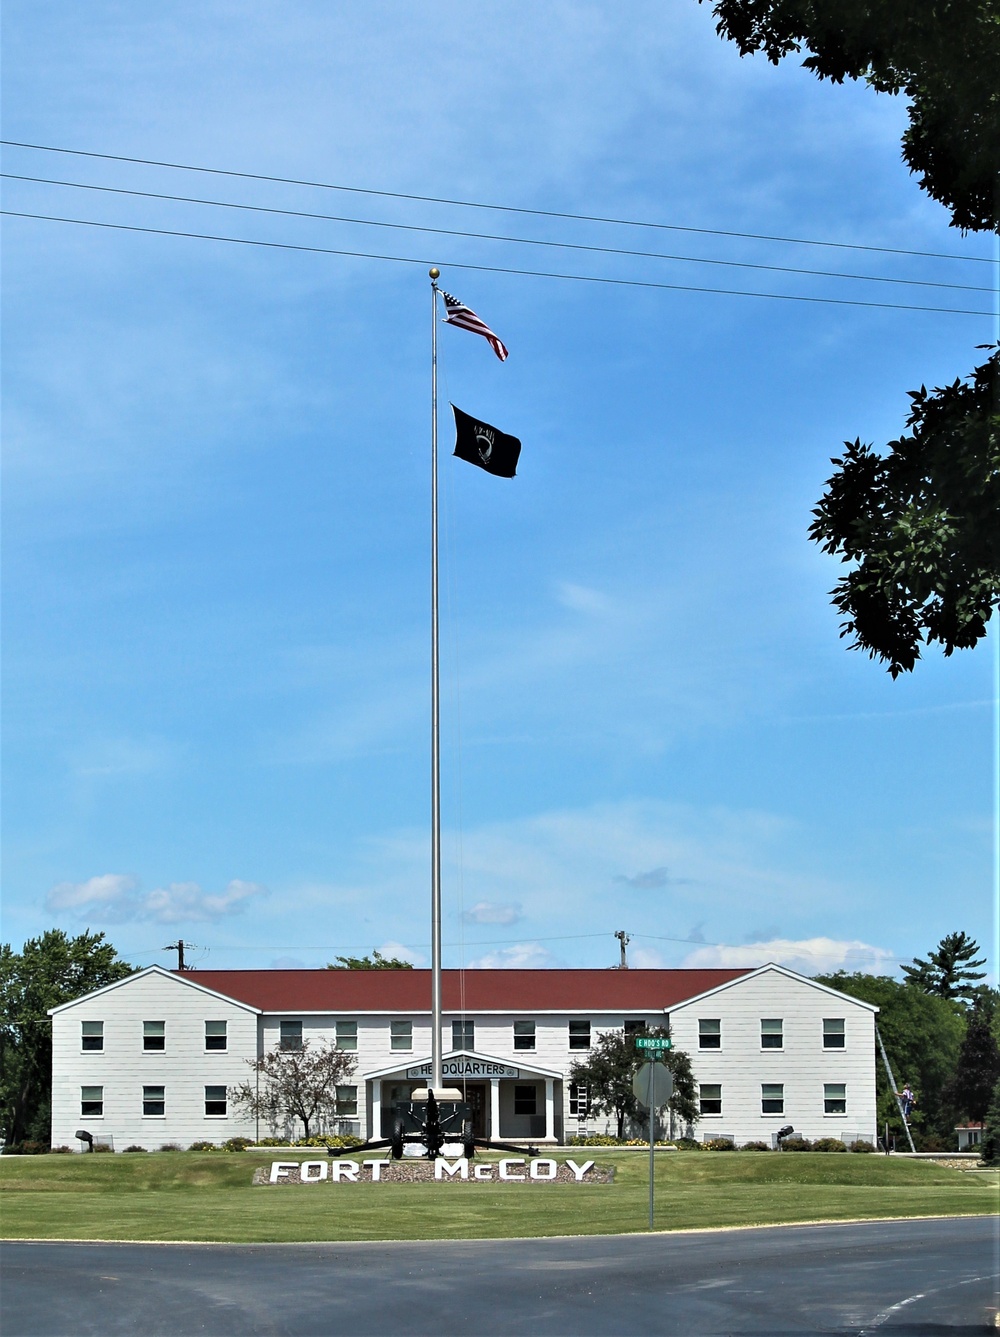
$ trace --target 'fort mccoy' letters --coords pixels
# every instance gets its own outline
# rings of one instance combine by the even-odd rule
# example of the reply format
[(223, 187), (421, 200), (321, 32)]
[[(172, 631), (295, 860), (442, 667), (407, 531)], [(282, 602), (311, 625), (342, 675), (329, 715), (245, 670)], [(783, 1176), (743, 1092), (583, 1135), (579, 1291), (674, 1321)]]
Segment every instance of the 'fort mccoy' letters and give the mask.
[(269, 1171), (263, 1167), (254, 1170), (253, 1185), (300, 1185), (324, 1183), (456, 1182), (541, 1184), (557, 1182), (568, 1183), (609, 1183), (613, 1177), (613, 1169), (598, 1169), (593, 1160), (576, 1161), (569, 1158), (561, 1163), (549, 1158), (504, 1158), (496, 1162), (473, 1162), (461, 1156), (451, 1160), (441, 1157), (432, 1162), (425, 1159), (394, 1161), (390, 1159), (273, 1161)]

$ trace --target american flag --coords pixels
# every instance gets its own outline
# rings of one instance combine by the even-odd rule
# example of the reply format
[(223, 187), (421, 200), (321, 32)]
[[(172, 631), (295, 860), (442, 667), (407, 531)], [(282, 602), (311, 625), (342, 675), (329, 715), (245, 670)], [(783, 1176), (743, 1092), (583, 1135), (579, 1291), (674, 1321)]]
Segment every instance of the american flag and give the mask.
[(445, 322), (480, 335), (487, 339), (499, 359), (503, 362), (508, 356), (508, 349), (479, 316), (453, 296), (442, 290), (446, 311)]

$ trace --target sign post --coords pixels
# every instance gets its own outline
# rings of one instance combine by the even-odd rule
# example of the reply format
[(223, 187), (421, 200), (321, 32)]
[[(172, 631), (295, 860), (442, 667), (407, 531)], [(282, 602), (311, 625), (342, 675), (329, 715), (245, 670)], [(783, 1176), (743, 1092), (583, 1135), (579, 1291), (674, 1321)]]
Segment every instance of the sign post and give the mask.
[[(654, 1133), (655, 1110), (668, 1103), (673, 1093), (673, 1078), (669, 1069), (658, 1060), (641, 1064), (633, 1080), (633, 1091), (639, 1101), (649, 1112), (649, 1229), (654, 1229), (654, 1160), (655, 1144)], [(655, 1037), (638, 1037), (636, 1047), (651, 1048), (650, 1041)], [(657, 1045), (658, 1049), (669, 1048), (671, 1043), (668, 1039)]]

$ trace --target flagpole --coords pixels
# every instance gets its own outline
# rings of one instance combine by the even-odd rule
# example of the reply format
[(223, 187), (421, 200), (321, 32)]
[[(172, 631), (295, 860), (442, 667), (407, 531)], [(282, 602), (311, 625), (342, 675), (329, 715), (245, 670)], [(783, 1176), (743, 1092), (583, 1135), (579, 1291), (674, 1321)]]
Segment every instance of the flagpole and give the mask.
[(432, 1031), (431, 1082), (432, 1090), (443, 1087), (442, 1061), (441, 876), (440, 789), (440, 732), (438, 566), (438, 512), (437, 303), (439, 270), (433, 266), (429, 271), (432, 299), (432, 408), (431, 453), (432, 482), (431, 495), (431, 612), (432, 616), (431, 655), (432, 678), (431, 687), (431, 892)]

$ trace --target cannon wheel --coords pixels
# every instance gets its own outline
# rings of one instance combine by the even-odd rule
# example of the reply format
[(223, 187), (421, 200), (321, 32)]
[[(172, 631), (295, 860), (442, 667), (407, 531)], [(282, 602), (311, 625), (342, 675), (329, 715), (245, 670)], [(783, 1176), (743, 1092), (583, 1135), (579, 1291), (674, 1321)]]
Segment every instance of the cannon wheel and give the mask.
[(391, 1139), (391, 1155), (393, 1160), (399, 1160), (403, 1158), (404, 1135), (404, 1130), (402, 1120), (398, 1118), (393, 1120)]
[(475, 1153), (475, 1141), (473, 1127), (471, 1120), (464, 1120), (462, 1128), (462, 1136), (463, 1150), (465, 1157), (471, 1159)]

